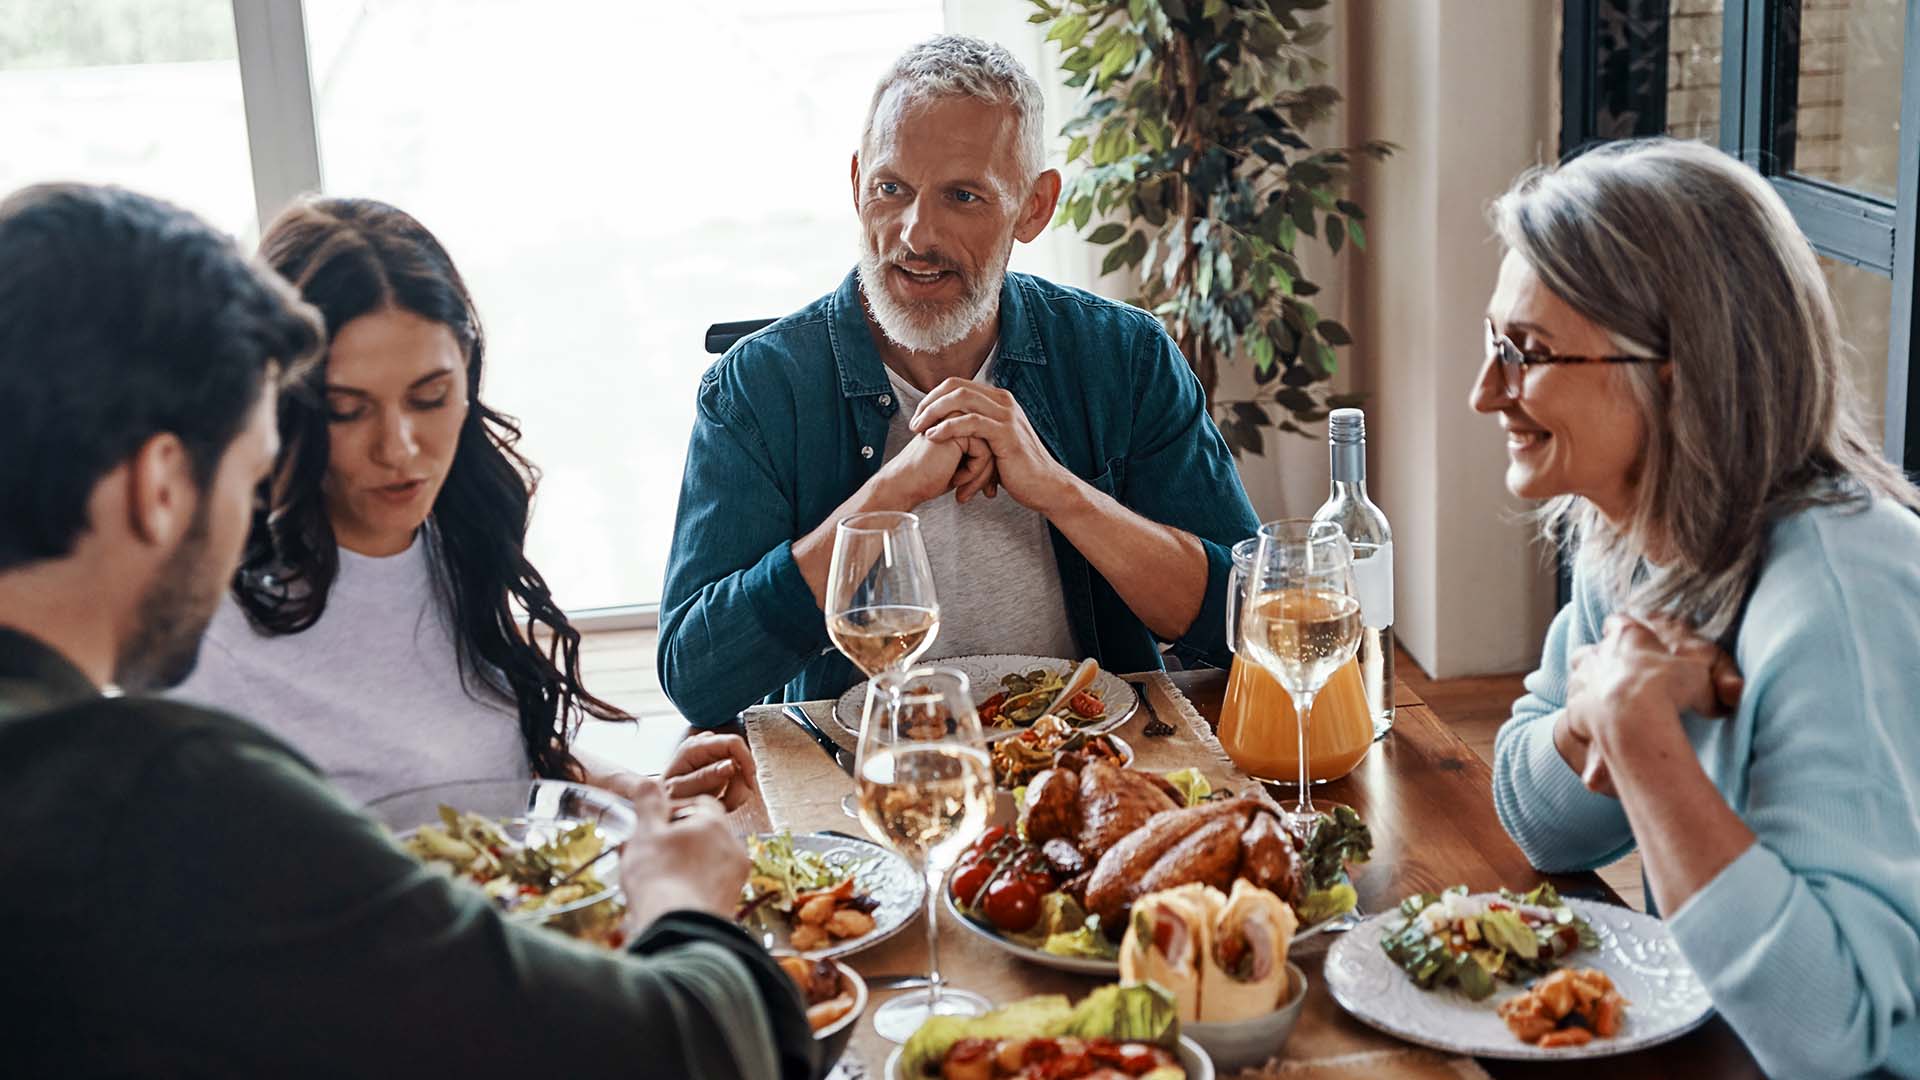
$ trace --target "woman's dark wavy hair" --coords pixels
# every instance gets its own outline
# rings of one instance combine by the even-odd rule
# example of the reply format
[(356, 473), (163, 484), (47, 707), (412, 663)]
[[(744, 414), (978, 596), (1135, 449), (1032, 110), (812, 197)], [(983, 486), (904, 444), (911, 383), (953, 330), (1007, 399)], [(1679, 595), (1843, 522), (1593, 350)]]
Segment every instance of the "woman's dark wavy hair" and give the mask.
[[(463, 680), (476, 680), (516, 701), (525, 749), (537, 775), (575, 777), (580, 768), (569, 747), (584, 713), (604, 720), (631, 720), (629, 715), (585, 691), (580, 675), (579, 636), (523, 550), (539, 471), (514, 448), (522, 434), (515, 420), (486, 406), (479, 397), (484, 365), (484, 336), (470, 294), (442, 244), (410, 214), (368, 199), (307, 198), (280, 214), (261, 240), (261, 256), (323, 314), (330, 340), (353, 319), (391, 307), (451, 328), (467, 357), (468, 410), (449, 472), (432, 510), (435, 576), (454, 625)], [(256, 628), (274, 635), (303, 632), (322, 616), (339, 567), (337, 547), (321, 488), (329, 456), (323, 365), (281, 398), (278, 423), (284, 444), (234, 582), (235, 596)], [(528, 618), (524, 633), (515, 612), (516, 603)]]

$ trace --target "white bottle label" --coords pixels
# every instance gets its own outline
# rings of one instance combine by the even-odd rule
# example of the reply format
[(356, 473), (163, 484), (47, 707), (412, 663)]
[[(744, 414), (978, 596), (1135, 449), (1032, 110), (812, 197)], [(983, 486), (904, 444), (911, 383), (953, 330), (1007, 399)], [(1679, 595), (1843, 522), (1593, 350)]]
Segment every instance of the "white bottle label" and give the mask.
[[(1355, 591), (1361, 606), (1364, 625), (1371, 630), (1389, 627), (1394, 623), (1393, 560), (1392, 542), (1376, 546), (1355, 544), (1355, 558), (1353, 564)], [(1369, 547), (1373, 548), (1370, 554), (1365, 553)]]

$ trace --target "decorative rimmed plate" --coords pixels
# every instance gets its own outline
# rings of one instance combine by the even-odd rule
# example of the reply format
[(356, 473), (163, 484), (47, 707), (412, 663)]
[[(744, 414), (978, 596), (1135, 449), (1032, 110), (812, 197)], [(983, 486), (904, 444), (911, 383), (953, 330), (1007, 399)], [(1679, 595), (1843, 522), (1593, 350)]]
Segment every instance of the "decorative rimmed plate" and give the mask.
[[(593, 823), (601, 834), (603, 848), (625, 843), (635, 831), (637, 820), (630, 802), (601, 788), (566, 781), (543, 779), (461, 781), (431, 785), (390, 794), (368, 803), (366, 812), (389, 829), (396, 842), (403, 842), (423, 825), (442, 825), (439, 808), (446, 805), (458, 813), (471, 813), (492, 821), (508, 839), (520, 844), (539, 845), (576, 824)], [(601, 888), (572, 902), (502, 913), (510, 921), (539, 924), (621, 898), (617, 863), (611, 857), (592, 871)]]
[(1612, 905), (1568, 898), (1565, 902), (1590, 923), (1601, 942), (1597, 948), (1574, 953), (1562, 961), (1562, 967), (1591, 967), (1605, 973), (1629, 1003), (1621, 1032), (1612, 1038), (1596, 1038), (1583, 1046), (1544, 1049), (1519, 1041), (1497, 1014), (1498, 1004), (1519, 995), (1524, 988), (1503, 983), (1493, 996), (1476, 1003), (1452, 988), (1429, 991), (1420, 989), (1384, 952), (1380, 937), (1389, 923), (1402, 917), (1397, 910), (1368, 918), (1332, 946), (1324, 963), (1324, 978), (1337, 1003), (1363, 1022), (1405, 1040), (1449, 1052), (1479, 1057), (1524, 1060), (1597, 1058), (1640, 1050), (1677, 1038), (1704, 1023), (1714, 1012), (1703, 985), (1685, 960), (1667, 928), (1658, 918)]
[[(1117, 959), (1102, 959), (1064, 956), (1045, 952), (1006, 937), (988, 922), (969, 915), (960, 908), (952, 893), (950, 872), (942, 887), (942, 900), (948, 913), (968, 930), (998, 948), (1022, 960), (1042, 966), (1077, 974), (1116, 978), (1120, 975)], [(1339, 916), (1297, 931), (1292, 941), (1297, 943), (1326, 933), (1340, 922)]]
[[(1012, 654), (995, 654), (955, 657), (920, 662), (917, 666), (938, 666), (958, 669), (967, 675), (976, 706), (1002, 690), (1002, 676), (1044, 668), (1065, 675), (1070, 674), (1079, 662), (1064, 659)], [(1138, 694), (1124, 680), (1102, 668), (1096, 675), (1093, 687), (1106, 707), (1106, 716), (1102, 720), (1077, 729), (1089, 733), (1109, 732), (1125, 724), (1139, 706)], [(862, 681), (848, 690), (836, 701), (833, 711), (834, 720), (843, 730), (858, 738), (868, 682)], [(1021, 728), (989, 728), (987, 734), (989, 740), (1017, 733)]]
[[(840, 957), (865, 950), (894, 936), (923, 909), (926, 885), (923, 877), (905, 858), (871, 841), (845, 834), (830, 832), (793, 834), (794, 849), (818, 853), (831, 864), (847, 866), (855, 873), (856, 889), (880, 903), (873, 913), (876, 928), (868, 935), (832, 942), (829, 946), (799, 954), (810, 959)], [(742, 926), (750, 935), (768, 945), (771, 951), (788, 952), (789, 925), (785, 916), (777, 912), (761, 911), (749, 916)]]

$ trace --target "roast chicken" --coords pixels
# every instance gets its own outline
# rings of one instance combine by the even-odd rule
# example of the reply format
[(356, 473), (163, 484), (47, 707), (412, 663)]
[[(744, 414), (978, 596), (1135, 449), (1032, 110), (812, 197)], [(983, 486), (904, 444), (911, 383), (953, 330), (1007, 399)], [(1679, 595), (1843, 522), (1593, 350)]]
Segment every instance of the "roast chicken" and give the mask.
[(1260, 798), (1242, 797), (1160, 812), (1099, 856), (1086, 883), (1083, 905), (1111, 931), (1123, 931), (1133, 902), (1141, 896), (1197, 881), (1226, 891), (1237, 878), (1271, 891), (1288, 904), (1297, 904), (1307, 894), (1306, 869), (1296, 850), (1296, 840), (1284, 826), (1279, 808)]
[(1297, 853), (1298, 841), (1287, 831), (1277, 806), (1255, 797), (1224, 799), (1185, 809), (1176, 789), (1160, 776), (1099, 760), (1079, 761), (1064, 754), (1055, 767), (1036, 776), (1026, 789), (1025, 832), (1056, 870), (1068, 879), (1065, 887), (1117, 937), (1123, 930), (1134, 899), (1149, 893), (1198, 881), (1226, 891), (1236, 878), (1244, 878), (1294, 904), (1306, 895), (1305, 868)]
[[(1103, 760), (1083, 760), (1062, 754), (1054, 767), (1037, 775), (1027, 787), (1025, 801), (1026, 834), (1029, 840), (1046, 851), (1050, 840), (1065, 840), (1089, 868), (1103, 854), (1158, 813), (1176, 809), (1181, 805), (1177, 791), (1159, 775), (1116, 765)], [(1079, 872), (1060, 865), (1056, 856), (1054, 867), (1069, 876)]]

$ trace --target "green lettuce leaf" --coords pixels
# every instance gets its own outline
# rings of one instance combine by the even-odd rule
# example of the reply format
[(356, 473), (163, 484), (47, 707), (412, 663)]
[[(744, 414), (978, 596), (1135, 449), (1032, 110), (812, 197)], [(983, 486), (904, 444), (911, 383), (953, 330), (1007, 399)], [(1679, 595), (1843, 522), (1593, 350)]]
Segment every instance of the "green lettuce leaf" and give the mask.
[(1000, 1039), (1037, 1038), (1058, 1034), (1075, 1011), (1066, 995), (1043, 995), (1026, 998), (979, 1017), (936, 1016), (928, 1019), (902, 1047), (901, 1074), (906, 1077), (937, 1077), (947, 1052), (960, 1039), (972, 1037)]
[(1345, 865), (1365, 863), (1370, 858), (1372, 843), (1370, 831), (1357, 813), (1350, 806), (1340, 805), (1332, 813), (1316, 817), (1308, 828), (1302, 850), (1310, 890), (1326, 889), (1348, 881)]
[(1480, 932), (1488, 945), (1511, 953), (1526, 960), (1533, 960), (1538, 956), (1540, 943), (1535, 931), (1527, 925), (1516, 912), (1503, 910), (1490, 910), (1478, 918)]
[(1059, 956), (1109, 960), (1117, 959), (1119, 947), (1102, 933), (1098, 916), (1089, 916), (1079, 929), (1051, 934), (1040, 947), (1042, 951)]
[(1082, 1000), (1061, 1030), (1052, 1034), (1153, 1043), (1171, 1049), (1178, 1043), (1178, 1015), (1176, 1001), (1167, 991), (1153, 984), (1129, 986), (1110, 985), (1099, 988)]
[(1197, 768), (1188, 767), (1164, 774), (1163, 777), (1180, 792), (1184, 800), (1184, 805), (1189, 808), (1206, 802), (1212, 793), (1211, 784)]
[(1357, 906), (1357, 893), (1351, 884), (1342, 881), (1329, 888), (1314, 890), (1298, 905), (1296, 912), (1301, 927), (1313, 926), (1352, 910)]
[(1177, 1008), (1171, 995), (1153, 985), (1125, 987), (1110, 985), (1095, 991), (1074, 1007), (1064, 995), (1032, 996), (976, 1018), (941, 1016), (929, 1019), (903, 1046), (900, 1064), (902, 1076), (913, 1078), (938, 1076), (947, 1051), (963, 1038), (1020, 1039), (1067, 1036), (1149, 1042), (1171, 1049), (1179, 1042)]

